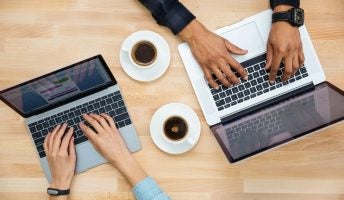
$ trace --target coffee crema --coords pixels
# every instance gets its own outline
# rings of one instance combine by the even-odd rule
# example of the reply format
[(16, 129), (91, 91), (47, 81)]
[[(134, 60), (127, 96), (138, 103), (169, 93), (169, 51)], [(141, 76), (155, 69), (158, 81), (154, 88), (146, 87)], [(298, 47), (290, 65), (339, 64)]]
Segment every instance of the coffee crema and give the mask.
[(133, 61), (137, 64), (141, 66), (147, 66), (153, 63), (155, 60), (157, 56), (157, 52), (156, 48), (151, 42), (145, 41), (141, 41), (141, 42), (136, 43), (132, 50), (131, 54)]
[(163, 129), (164, 127), (164, 133), (167, 138), (173, 141), (178, 141), (182, 139), (187, 135), (188, 131), (188, 125), (186, 121), (182, 118), (178, 116), (175, 116), (168, 118), (164, 123)]

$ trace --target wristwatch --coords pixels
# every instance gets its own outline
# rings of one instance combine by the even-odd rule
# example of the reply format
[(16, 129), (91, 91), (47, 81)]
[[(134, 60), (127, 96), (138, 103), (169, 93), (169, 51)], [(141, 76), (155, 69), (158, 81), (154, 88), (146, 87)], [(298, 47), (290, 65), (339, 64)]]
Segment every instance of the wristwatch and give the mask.
[(70, 189), (66, 190), (61, 190), (53, 188), (47, 188), (47, 192), (49, 195), (56, 196), (65, 195), (69, 195), (70, 193)]
[(272, 14), (272, 23), (280, 21), (284, 21), (288, 22), (293, 26), (299, 27), (303, 25), (304, 23), (304, 10), (300, 8), (291, 8), (291, 9), (285, 12), (277, 12)]

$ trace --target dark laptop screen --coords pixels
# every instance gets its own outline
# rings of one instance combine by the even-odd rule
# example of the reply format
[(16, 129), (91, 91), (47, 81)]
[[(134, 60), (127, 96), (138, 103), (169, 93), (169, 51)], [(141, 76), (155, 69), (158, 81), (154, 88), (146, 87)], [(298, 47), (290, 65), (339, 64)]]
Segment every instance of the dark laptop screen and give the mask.
[(328, 83), (324, 83), (315, 87), (315, 89), (282, 101), (276, 104), (254, 112), (226, 124), (219, 124), (211, 128), (227, 157), (231, 162), (235, 162), (289, 141), (302, 136), (343, 119), (344, 119), (344, 96), (343, 92)]
[(29, 82), (14, 87), (1, 93), (1, 97), (20, 112), (26, 115), (45, 108), (57, 103), (77, 96), (88, 91), (92, 90), (107, 84), (112, 81), (111, 78), (107, 72), (103, 63), (99, 56), (92, 58), (70, 66)]

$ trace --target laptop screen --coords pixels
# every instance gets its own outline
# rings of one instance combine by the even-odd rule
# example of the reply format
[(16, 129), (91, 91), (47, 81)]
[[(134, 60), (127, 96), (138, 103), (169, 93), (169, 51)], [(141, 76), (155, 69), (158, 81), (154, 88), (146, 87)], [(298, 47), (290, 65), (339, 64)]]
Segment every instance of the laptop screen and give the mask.
[(108, 84), (112, 80), (104, 65), (106, 65), (101, 58), (101, 56), (97, 56), (67, 67), (52, 73), (6, 90), (0, 94), (3, 99), (9, 104), (24, 115), (28, 115), (32, 113), (71, 98), (82, 95), (82, 94)]
[(278, 103), (259, 110), (234, 120), (225, 124), (216, 125), (211, 128), (216, 138), (230, 162), (235, 162), (251, 156), (279, 145), (295, 139), (329, 125), (344, 119), (344, 93), (328, 83), (322, 83), (313, 90), (307, 91), (302, 94), (289, 98)]

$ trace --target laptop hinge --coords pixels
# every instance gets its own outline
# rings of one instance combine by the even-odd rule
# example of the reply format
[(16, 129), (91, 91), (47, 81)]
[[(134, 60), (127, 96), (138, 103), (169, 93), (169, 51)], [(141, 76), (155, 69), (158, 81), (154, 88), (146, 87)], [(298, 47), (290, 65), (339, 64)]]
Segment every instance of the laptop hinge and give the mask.
[(315, 87), (312, 81), (306, 85), (303, 85), (303, 86), (296, 89), (288, 92), (282, 95), (276, 97), (267, 101), (260, 103), (249, 108), (244, 110), (242, 110), (236, 113), (228, 115), (222, 118), (221, 121), (224, 124), (232, 121), (248, 114), (264, 108), (278, 103), (284, 100), (294, 96), (305, 92), (311, 90), (315, 88)]

